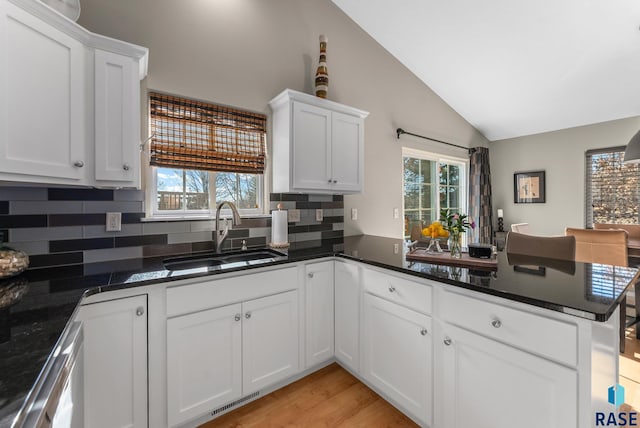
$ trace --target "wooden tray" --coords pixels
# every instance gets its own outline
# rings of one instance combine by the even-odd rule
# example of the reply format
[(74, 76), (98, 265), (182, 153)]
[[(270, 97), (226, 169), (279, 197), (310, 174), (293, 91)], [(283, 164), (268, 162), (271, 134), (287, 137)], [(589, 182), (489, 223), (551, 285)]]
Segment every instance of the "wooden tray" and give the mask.
[(472, 268), (482, 268), (494, 270), (497, 270), (497, 259), (488, 259), (474, 258), (470, 257), (468, 253), (462, 253), (462, 258), (452, 258), (447, 250), (441, 253), (427, 252), (425, 248), (415, 248), (406, 255), (407, 260), (420, 262), (434, 264)]

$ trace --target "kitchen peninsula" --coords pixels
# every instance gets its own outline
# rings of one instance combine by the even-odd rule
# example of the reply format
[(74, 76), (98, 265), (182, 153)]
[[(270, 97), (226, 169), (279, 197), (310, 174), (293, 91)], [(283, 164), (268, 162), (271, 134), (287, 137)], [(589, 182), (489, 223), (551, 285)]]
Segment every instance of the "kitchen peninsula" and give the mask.
[[(226, 271), (195, 268), (183, 271), (167, 271), (160, 258), (88, 265), (78, 269), (29, 270), (25, 274), (29, 289), (14, 307), (16, 317), (29, 315), (32, 331), (14, 329), (0, 346), (2, 421), (7, 424), (24, 400), (53, 345), (44, 346), (42, 337), (56, 338), (75, 319), (85, 322), (85, 371), (99, 372), (103, 394), (113, 394), (109, 408), (112, 420), (152, 426), (195, 426), (336, 361), (421, 425), (431, 427), (508, 426), (524, 412), (537, 414), (535, 420), (521, 419), (518, 426), (578, 427), (590, 425), (596, 411), (608, 411), (607, 390), (618, 378), (618, 303), (638, 274), (637, 269), (578, 263), (565, 270), (554, 266), (513, 266), (504, 252), (499, 254), (496, 272), (406, 261), (407, 248), (403, 240), (370, 236), (353, 236), (329, 245), (289, 250), (288, 258), (259, 266), (237, 266)], [(141, 345), (145, 358), (124, 359), (143, 386), (134, 385), (131, 391), (110, 392), (109, 382), (124, 375), (90, 351), (96, 320), (90, 312), (132, 299), (130, 320), (145, 324), (139, 344), (113, 342), (117, 355), (135, 355), (131, 346)], [(233, 373), (245, 363), (244, 379), (217, 378), (205, 364), (218, 364), (223, 373)], [(227, 345), (242, 347), (242, 360), (226, 360), (218, 353)], [(199, 333), (219, 330), (222, 322), (230, 330), (208, 345)], [(105, 410), (85, 400), (84, 419), (95, 417)], [(249, 378), (246, 363), (258, 368)], [(57, 323), (45, 322), (55, 311)], [(262, 315), (266, 316), (259, 325), (251, 322)], [(18, 323), (9, 311), (9, 325)], [(233, 338), (243, 332), (242, 344)], [(17, 353), (31, 355), (18, 361)], [(260, 372), (271, 373), (266, 382)], [(130, 365), (141, 360), (142, 366)]]

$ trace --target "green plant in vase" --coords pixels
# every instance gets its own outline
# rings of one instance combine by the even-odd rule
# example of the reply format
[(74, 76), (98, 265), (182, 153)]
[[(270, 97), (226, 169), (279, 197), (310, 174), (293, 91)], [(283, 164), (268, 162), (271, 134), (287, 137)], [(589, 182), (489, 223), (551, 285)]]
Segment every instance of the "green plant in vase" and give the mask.
[(475, 221), (469, 222), (467, 215), (452, 211), (448, 208), (440, 210), (440, 222), (445, 230), (449, 232), (449, 249), (451, 257), (457, 258), (461, 258), (462, 253), (461, 240), (462, 233), (464, 233), (469, 229), (475, 229)]

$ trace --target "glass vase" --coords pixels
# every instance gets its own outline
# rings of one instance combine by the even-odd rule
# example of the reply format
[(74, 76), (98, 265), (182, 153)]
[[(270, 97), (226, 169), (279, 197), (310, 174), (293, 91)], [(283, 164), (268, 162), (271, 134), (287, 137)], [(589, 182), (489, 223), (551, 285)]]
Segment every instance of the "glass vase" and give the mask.
[(449, 244), (448, 242), (450, 254), (452, 258), (461, 258), (462, 256), (461, 237), (461, 233), (455, 233), (451, 232), (449, 238)]
[(431, 238), (429, 245), (426, 250), (427, 252), (442, 253), (443, 251), (440, 246), (439, 241), (439, 239), (435, 238)]

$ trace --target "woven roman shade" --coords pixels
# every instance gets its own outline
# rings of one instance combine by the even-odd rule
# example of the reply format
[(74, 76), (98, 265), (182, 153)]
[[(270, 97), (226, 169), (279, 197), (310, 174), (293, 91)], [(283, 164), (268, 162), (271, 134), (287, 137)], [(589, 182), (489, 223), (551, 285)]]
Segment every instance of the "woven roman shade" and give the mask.
[(150, 93), (150, 120), (151, 124), (150, 165), (185, 169), (262, 174), (265, 168), (266, 116), (255, 113), (189, 99), (156, 93)]

